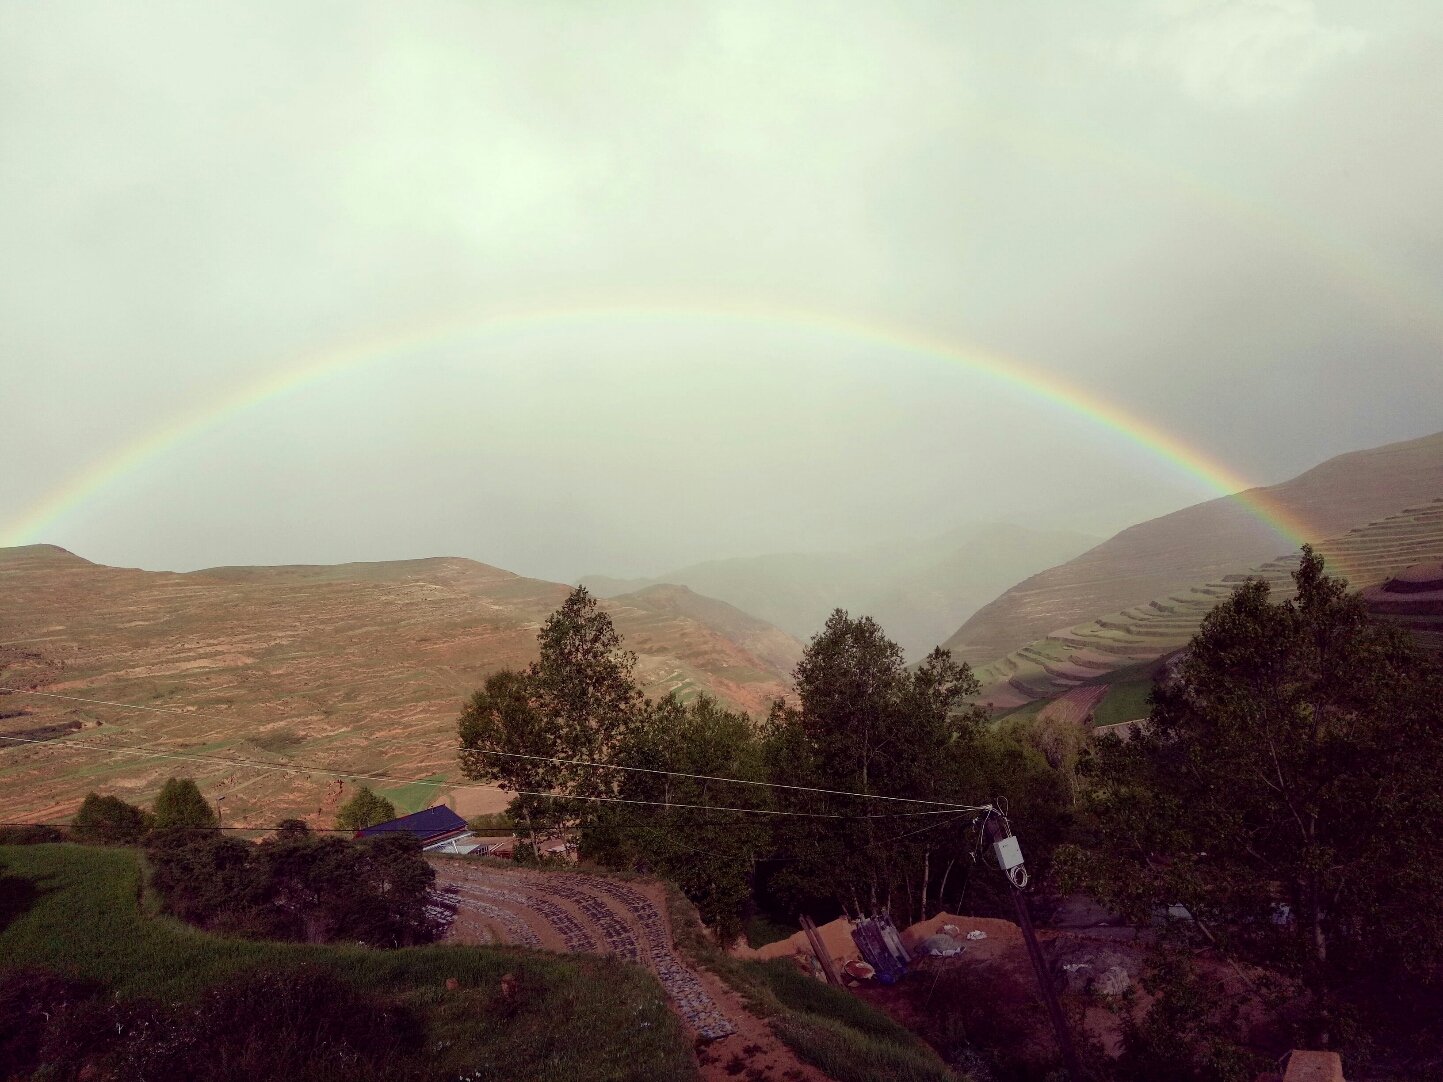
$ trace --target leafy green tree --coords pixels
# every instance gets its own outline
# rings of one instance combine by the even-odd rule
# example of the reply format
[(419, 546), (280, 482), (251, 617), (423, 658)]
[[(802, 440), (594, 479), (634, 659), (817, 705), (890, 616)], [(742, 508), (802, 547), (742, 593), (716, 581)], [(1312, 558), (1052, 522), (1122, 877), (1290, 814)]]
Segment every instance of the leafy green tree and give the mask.
[(205, 799), (192, 779), (169, 778), (153, 803), (154, 826), (158, 829), (179, 828), (213, 828), (218, 826), (218, 818), (213, 808)]
[(470, 779), (496, 783), (500, 788), (517, 793), (508, 808), (508, 815), (525, 833), (531, 853), (536, 853), (540, 838), (560, 821), (558, 801), (543, 795), (563, 789), (562, 766), (549, 760), (571, 757), (559, 738), (557, 727), (548, 723), (541, 709), (539, 692), (533, 674), (503, 669), (490, 675), (482, 688), (473, 694), (459, 719), (460, 763), (463, 773)]
[[(540, 658), (528, 671), (540, 713), (569, 758), (586, 763), (607, 763), (638, 722), (643, 698), (634, 678), (636, 655), (626, 651), (610, 617), (584, 587), (576, 588), (546, 622), (538, 635)], [(582, 767), (562, 767), (562, 778), (574, 796), (604, 796), (615, 791), (614, 773)]]
[(134, 844), (151, 828), (150, 816), (142, 809), (113, 796), (100, 796), (93, 792), (87, 795), (71, 824), (73, 835), (77, 841), (104, 844)]
[(1370, 619), (1360, 599), (1324, 571), (1322, 558), (1305, 547), (1294, 600), (1273, 603), (1266, 583), (1248, 580), (1207, 617), (1173, 676), (1157, 685), (1149, 718), (1131, 741), (1102, 740), (1090, 772), (1086, 801), (1096, 829), (1095, 844), (1060, 853), (1066, 886), (1088, 890), (1138, 921), (1181, 903), (1197, 921), (1175, 924), (1175, 932), (1200, 931), (1233, 955), (1264, 963), (1297, 979), (1311, 1000), (1310, 1044), (1339, 1042), (1356, 1009), (1392, 1001), (1398, 990), (1428, 979), (1443, 957), (1443, 910), (1430, 901), (1443, 895), (1443, 795), (1437, 781), (1443, 762), (1443, 679), (1402, 630)]
[[(913, 670), (906, 667), (901, 650), (870, 617), (853, 618), (837, 609), (809, 644), (795, 674), (796, 706), (779, 705), (770, 719), (769, 748), (770, 772), (775, 782), (934, 802), (977, 802), (979, 781), (975, 754), (982, 713), (962, 704), (980, 688), (969, 668), (938, 648)], [(824, 901), (872, 913), (888, 905), (911, 916), (922, 913), (971, 840), (961, 815), (944, 816), (936, 806), (781, 790), (776, 798), (784, 810), (818, 813), (836, 818), (790, 818), (776, 823), (779, 870), (772, 878), (772, 888), (788, 908), (799, 909)]]
[[(746, 714), (729, 711), (705, 695), (685, 705), (670, 696), (648, 707), (614, 759), (621, 766), (637, 768), (620, 772), (618, 795), (625, 799), (647, 803), (606, 805), (590, 818), (581, 839), (582, 855), (610, 866), (659, 873), (676, 882), (725, 942), (740, 932), (742, 915), (751, 898), (753, 870), (757, 856), (765, 854), (770, 838), (766, 816), (749, 811), (770, 808), (769, 792), (763, 783), (767, 780), (761, 742), (753, 722)], [(741, 783), (688, 776), (701, 775), (740, 779)]]
[(391, 801), (375, 793), (368, 787), (362, 786), (353, 797), (339, 808), (335, 820), (335, 828), (345, 830), (358, 830), (397, 818), (396, 809)]
[(585, 588), (579, 586), (548, 619), (537, 636), (541, 656), (523, 672), (505, 671), (493, 675), (468, 703), (458, 723), (462, 772), (472, 779), (496, 782), (519, 793), (508, 810), (535, 841), (539, 832), (565, 823), (578, 827), (597, 810), (593, 799), (616, 794), (617, 774), (588, 765), (610, 763), (643, 716), (643, 697), (634, 680), (635, 655), (625, 650), (611, 619)]

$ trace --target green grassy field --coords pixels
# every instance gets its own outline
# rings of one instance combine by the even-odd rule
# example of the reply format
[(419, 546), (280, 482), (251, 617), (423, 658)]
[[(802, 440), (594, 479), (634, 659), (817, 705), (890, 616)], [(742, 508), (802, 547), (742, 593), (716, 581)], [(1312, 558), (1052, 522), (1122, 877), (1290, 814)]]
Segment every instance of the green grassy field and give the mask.
[(1114, 684), (1094, 711), (1094, 725), (1098, 726), (1142, 719), (1147, 717), (1150, 709), (1147, 698), (1153, 688), (1153, 680), (1145, 680)]
[[(359, 989), (393, 996), (423, 1016), (427, 1037), (426, 1065), (442, 1077), (612, 1081), (696, 1078), (696, 1065), (658, 984), (645, 970), (609, 959), (553, 955), (516, 948), (433, 946), (388, 951), (227, 939), (206, 934), (143, 910), (141, 869), (136, 851), (60, 844), (0, 847), (0, 971), (34, 965), (101, 982), (120, 998), (150, 998), (167, 1002), (190, 999), (225, 979), (257, 966), (283, 969), (319, 964)], [(523, 1008), (503, 1017), (493, 1008), (502, 975), (513, 974), (528, 993)], [(460, 987), (448, 991), (447, 978), (455, 978)]]
[(445, 780), (444, 775), (436, 774), (427, 779), (398, 787), (377, 790), (377, 794), (391, 801), (400, 815), (408, 814), (431, 807), (435, 803), (437, 794)]

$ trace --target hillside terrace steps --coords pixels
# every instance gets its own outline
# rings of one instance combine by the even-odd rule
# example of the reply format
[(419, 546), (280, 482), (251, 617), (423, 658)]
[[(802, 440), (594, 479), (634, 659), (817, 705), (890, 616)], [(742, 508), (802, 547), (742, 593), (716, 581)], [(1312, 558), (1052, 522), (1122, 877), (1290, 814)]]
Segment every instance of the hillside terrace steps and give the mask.
[[(1072, 627), (1059, 629), (978, 670), (984, 681), (983, 701), (988, 700), (987, 680), (1001, 682), (1002, 674), (1013, 693), (1049, 697), (1124, 666), (1154, 660), (1186, 644), (1196, 633), (1205, 615), (1249, 578), (1267, 582), (1276, 601), (1294, 596), (1291, 576), (1301, 561), (1296, 553), (1264, 562), (1246, 572), (1234, 572)], [(1440, 497), (1424, 507), (1379, 520), (1316, 546), (1332, 569), (1343, 573), (1355, 588), (1378, 584), (1403, 568), (1433, 560), (1443, 561), (1443, 501)], [(1435, 626), (1443, 630), (1443, 616), (1429, 611), (1408, 622), (1431, 636)]]

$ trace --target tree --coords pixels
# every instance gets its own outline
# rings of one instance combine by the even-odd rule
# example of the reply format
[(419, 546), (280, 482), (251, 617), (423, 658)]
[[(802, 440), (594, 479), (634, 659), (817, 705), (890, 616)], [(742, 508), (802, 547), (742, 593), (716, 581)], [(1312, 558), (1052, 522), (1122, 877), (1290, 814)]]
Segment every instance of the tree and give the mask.
[[(938, 648), (913, 670), (906, 668), (901, 650), (870, 617), (853, 618), (837, 609), (808, 645), (794, 675), (798, 705), (774, 709), (768, 738), (772, 778), (782, 783), (942, 803), (977, 799), (976, 745), (982, 714), (962, 702), (980, 689), (969, 668)], [(824, 899), (870, 913), (890, 905), (911, 915), (922, 914), (950, 869), (968, 848), (957, 816), (942, 816), (937, 806), (782, 790), (777, 798), (782, 808), (834, 817), (780, 820), (777, 841), (782, 866), (772, 879), (773, 888), (789, 908), (799, 909)]]
[[(764, 811), (771, 806), (766, 785), (766, 774), (760, 739), (748, 715), (729, 711), (704, 694), (685, 706), (671, 695), (645, 709), (642, 718), (615, 755), (618, 766), (637, 768), (620, 773), (618, 796), (640, 804), (607, 804), (590, 817), (581, 838), (581, 855), (612, 867), (658, 873), (676, 882), (724, 943), (739, 934), (743, 912), (751, 898), (754, 863), (765, 852), (770, 839)], [(713, 778), (737, 778), (742, 782), (717, 781)]]
[(169, 778), (153, 803), (154, 826), (158, 829), (179, 828), (214, 828), (218, 826), (218, 818), (214, 810), (205, 799), (192, 779)]
[(1207, 617), (1174, 674), (1155, 687), (1149, 719), (1130, 741), (1102, 740), (1089, 773), (1087, 803), (1098, 835), (1093, 848), (1068, 850), (1061, 859), (1068, 887), (1086, 889), (1140, 921), (1172, 904), (1182, 904), (1196, 920), (1174, 927), (1179, 935), (1197, 929), (1233, 955), (1264, 963), (1296, 978), (1312, 1001), (1310, 1040), (1326, 1045), (1342, 1036), (1339, 1012), (1377, 1006), (1443, 961), (1443, 912), (1429, 901), (1443, 894), (1443, 800), (1436, 781), (1443, 762), (1443, 731), (1438, 714), (1443, 678), (1400, 629), (1371, 620), (1361, 600), (1324, 572), (1322, 559), (1307, 546), (1295, 576), (1297, 599), (1274, 604), (1266, 583), (1250, 579)]
[[(559, 746), (568, 752), (566, 757), (588, 763), (607, 763), (639, 719), (643, 697), (634, 680), (636, 656), (625, 649), (611, 619), (585, 587), (577, 587), (548, 619), (538, 635), (540, 658), (528, 671), (538, 708)], [(583, 767), (562, 767), (562, 778), (575, 796), (605, 795), (615, 790), (615, 773)]]
[(113, 796), (100, 796), (91, 791), (86, 797), (71, 824), (73, 834), (77, 841), (104, 844), (132, 844), (139, 841), (151, 826), (150, 817), (144, 810)]
[(335, 821), (336, 828), (343, 830), (358, 830), (397, 818), (396, 809), (391, 801), (374, 793), (369, 787), (362, 786), (353, 797), (338, 809)]
[(562, 785), (561, 765), (548, 760), (567, 757), (555, 726), (547, 724), (539, 704), (539, 695), (533, 675), (527, 672), (504, 670), (489, 675), (483, 687), (472, 695), (458, 722), (461, 771), (470, 779), (498, 783), (500, 788), (518, 793), (507, 809), (510, 818), (525, 830), (532, 853), (536, 852), (539, 836), (557, 823), (557, 800), (540, 795), (557, 790)]
[(484, 687), (472, 696), (459, 720), (460, 762), (465, 776), (519, 792), (509, 810), (514, 819), (525, 826), (535, 844), (538, 832), (567, 824), (578, 828), (596, 809), (596, 798), (616, 794), (617, 774), (592, 765), (610, 763), (643, 716), (643, 697), (633, 678), (636, 656), (625, 650), (610, 617), (584, 587), (578, 587), (545, 622), (538, 636), (540, 658), (523, 672), (504, 670), (489, 677)]

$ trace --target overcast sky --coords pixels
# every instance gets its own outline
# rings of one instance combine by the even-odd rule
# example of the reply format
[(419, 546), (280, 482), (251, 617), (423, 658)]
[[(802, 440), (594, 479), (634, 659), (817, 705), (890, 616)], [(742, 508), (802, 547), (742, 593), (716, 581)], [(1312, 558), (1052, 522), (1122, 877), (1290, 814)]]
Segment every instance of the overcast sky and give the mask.
[[(412, 344), (231, 415), (121, 473), (33, 535), (102, 562), (162, 568), (458, 554), (547, 578), (658, 572), (699, 558), (848, 546), (991, 519), (1104, 533), (1217, 493), (1108, 428), (969, 368), (826, 328), (826, 318), (895, 328), (1021, 361), (1167, 431), (1250, 481), (1279, 481), (1333, 454), (1443, 429), (1443, 7), (1414, 0), (1095, 3), (628, 3), (150, 3), (0, 5), (0, 304), (1, 536), (49, 496), (151, 434), (341, 345), (410, 334)], [(485, 329), (497, 313), (580, 309), (611, 314)], [(424, 327), (473, 324), (474, 334), (427, 340)], [(737, 311), (781, 313), (769, 319), (716, 318)]]

